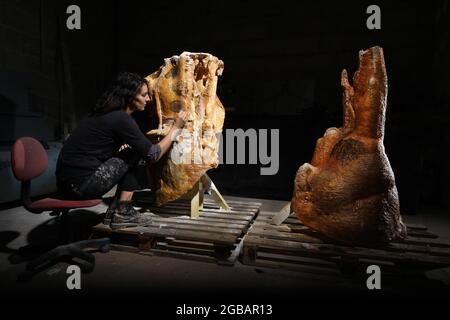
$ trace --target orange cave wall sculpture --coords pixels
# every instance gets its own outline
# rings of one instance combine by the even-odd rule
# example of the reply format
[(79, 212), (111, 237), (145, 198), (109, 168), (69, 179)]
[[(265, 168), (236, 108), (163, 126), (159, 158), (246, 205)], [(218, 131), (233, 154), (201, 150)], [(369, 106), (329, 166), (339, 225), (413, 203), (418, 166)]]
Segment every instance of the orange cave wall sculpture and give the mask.
[(291, 208), (303, 223), (328, 237), (351, 245), (368, 244), (380, 244), (406, 237), (406, 228), (401, 219), (399, 200), (394, 175), (383, 145), (388, 87), (383, 51), (381, 47), (373, 47), (367, 50), (359, 52), (359, 67), (353, 78), (353, 86), (349, 83), (346, 70), (342, 70), (341, 83), (343, 90), (343, 127), (327, 129), (323, 137), (317, 141), (311, 164), (305, 163), (298, 170), (295, 180)]
[(147, 134), (151, 140), (157, 141), (166, 135), (172, 126), (179, 110), (186, 110), (188, 117), (185, 126), (177, 135), (173, 137), (174, 143), (169, 152), (156, 164), (149, 165), (148, 170), (155, 192), (155, 204), (161, 205), (177, 199), (191, 190), (207, 170), (218, 167), (219, 161), (219, 145), (225, 114), (224, 108), (216, 93), (218, 79), (224, 68), (224, 62), (209, 53), (196, 53), (184, 52), (180, 55), (164, 59), (164, 64), (155, 72), (146, 77), (149, 89), (149, 93), (158, 121), (158, 128), (150, 131)]

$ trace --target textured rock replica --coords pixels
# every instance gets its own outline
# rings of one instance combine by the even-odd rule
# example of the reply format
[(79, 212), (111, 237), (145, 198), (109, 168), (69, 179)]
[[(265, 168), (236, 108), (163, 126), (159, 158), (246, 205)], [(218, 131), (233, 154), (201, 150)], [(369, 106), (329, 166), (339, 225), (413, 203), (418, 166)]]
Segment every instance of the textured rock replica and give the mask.
[(170, 151), (157, 165), (150, 168), (152, 179), (155, 184), (156, 194), (156, 204), (160, 205), (176, 199), (185, 194), (192, 189), (206, 171), (218, 166), (219, 160), (218, 156), (220, 137), (223, 125), (225, 114), (224, 108), (216, 94), (218, 77), (222, 74), (224, 63), (212, 54), (183, 52), (180, 56), (174, 56), (165, 59), (159, 70), (146, 77), (149, 83), (149, 93), (156, 106), (156, 111), (159, 121), (158, 129), (146, 133), (151, 139), (156, 140), (166, 135), (172, 126), (179, 111), (184, 109), (188, 114), (188, 119), (183, 130), (176, 138)]
[(346, 70), (342, 70), (341, 83), (343, 90), (343, 105), (344, 119), (342, 128), (329, 128), (317, 142), (311, 164), (306, 163), (300, 167), (296, 175), (291, 208), (303, 223), (330, 238), (353, 245), (364, 244), (381, 244), (396, 239), (403, 239), (406, 235), (406, 228), (401, 220), (398, 195), (392, 170), (383, 145), (387, 91), (387, 79), (382, 48), (374, 47), (359, 53), (359, 67), (353, 78), (353, 87), (349, 83)]

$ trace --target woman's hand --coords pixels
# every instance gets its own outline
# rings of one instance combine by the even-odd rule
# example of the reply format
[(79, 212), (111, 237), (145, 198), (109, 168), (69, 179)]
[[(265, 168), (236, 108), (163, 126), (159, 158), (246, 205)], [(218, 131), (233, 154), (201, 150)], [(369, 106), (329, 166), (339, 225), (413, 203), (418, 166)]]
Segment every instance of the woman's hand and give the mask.
[(186, 111), (180, 111), (178, 114), (174, 124), (171, 128), (167, 135), (158, 143), (160, 147), (161, 151), (158, 160), (168, 151), (172, 144), (172, 141), (176, 140), (176, 137), (180, 134), (182, 130), (181, 130), (184, 126), (187, 119), (187, 115)]
[(187, 119), (187, 115), (186, 111), (182, 110), (177, 114), (177, 118), (176, 118), (174, 126), (180, 129), (183, 128)]

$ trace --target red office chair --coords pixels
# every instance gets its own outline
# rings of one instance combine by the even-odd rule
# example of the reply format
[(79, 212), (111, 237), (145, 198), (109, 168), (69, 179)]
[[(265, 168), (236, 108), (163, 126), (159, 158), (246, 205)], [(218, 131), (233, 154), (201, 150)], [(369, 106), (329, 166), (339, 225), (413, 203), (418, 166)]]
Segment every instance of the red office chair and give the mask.
[(60, 245), (27, 264), (26, 269), (26, 275), (31, 276), (44, 266), (49, 264), (64, 256), (68, 256), (72, 258), (78, 258), (85, 261), (81, 263), (82, 271), (87, 272), (93, 270), (95, 262), (95, 257), (90, 253), (83, 250), (88, 248), (108, 252), (110, 248), (110, 240), (107, 238), (72, 242), (74, 233), (71, 227), (70, 218), (68, 213), (70, 209), (86, 208), (98, 205), (102, 200), (100, 199), (76, 201), (72, 200), (64, 200), (52, 198), (47, 198), (32, 202), (30, 195), (30, 187), (32, 179), (42, 174), (48, 168), (48, 161), (47, 154), (40, 142), (33, 138), (29, 137), (23, 137), (15, 141), (12, 149), (11, 156), (12, 169), (15, 177), (21, 181), (21, 199), (24, 206), (27, 210), (33, 213), (41, 213), (47, 211), (51, 211), (51, 215), (60, 216), (61, 214), (59, 239), (58, 240)]

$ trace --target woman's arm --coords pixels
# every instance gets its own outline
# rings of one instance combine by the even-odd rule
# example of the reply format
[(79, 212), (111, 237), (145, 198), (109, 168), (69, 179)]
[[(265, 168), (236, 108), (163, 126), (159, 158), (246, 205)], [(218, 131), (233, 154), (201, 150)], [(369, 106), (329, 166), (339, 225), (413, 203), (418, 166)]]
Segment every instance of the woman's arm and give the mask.
[(128, 145), (144, 157), (148, 159), (152, 162), (158, 161), (170, 148), (172, 143), (172, 139), (176, 132), (183, 128), (187, 115), (185, 111), (182, 111), (178, 113), (175, 123), (166, 136), (157, 144), (152, 144), (144, 134), (142, 133), (134, 119), (124, 112), (118, 113), (119, 120), (115, 126), (114, 124), (114, 129), (120, 139), (124, 144)]
[(158, 143), (160, 147), (161, 151), (159, 157), (155, 160), (157, 161), (168, 151), (171, 146), (173, 141), (173, 137), (176, 133), (179, 130), (183, 128), (187, 117), (187, 113), (184, 111), (180, 111), (177, 116), (176, 120), (174, 124), (166, 136)]

